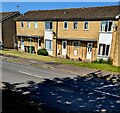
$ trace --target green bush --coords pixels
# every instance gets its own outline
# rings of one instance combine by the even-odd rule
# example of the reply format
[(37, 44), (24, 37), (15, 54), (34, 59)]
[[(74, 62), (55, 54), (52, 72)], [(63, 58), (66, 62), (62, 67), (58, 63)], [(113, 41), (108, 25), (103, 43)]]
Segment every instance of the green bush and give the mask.
[(102, 59), (102, 58), (99, 59), (97, 61), (97, 58), (94, 62), (93, 60), (92, 63), (96, 63), (103, 64), (110, 64), (111, 66), (112, 62), (110, 58), (109, 57), (107, 61)]
[(107, 64), (113, 65), (112, 64), (112, 60), (109, 58), (108, 57)]
[(98, 62), (101, 64), (102, 63), (104, 63), (103, 59), (101, 57)]
[(39, 49), (37, 52), (38, 55), (41, 55), (48, 56), (48, 54), (47, 50), (43, 48), (44, 49)]

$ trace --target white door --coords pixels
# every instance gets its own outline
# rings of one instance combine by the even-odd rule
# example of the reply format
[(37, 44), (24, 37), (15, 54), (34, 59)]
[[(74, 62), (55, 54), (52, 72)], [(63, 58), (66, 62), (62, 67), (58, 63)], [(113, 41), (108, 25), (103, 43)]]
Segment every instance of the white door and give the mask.
[(25, 39), (21, 38), (21, 50), (25, 51), (24, 50), (24, 40)]
[(90, 60), (91, 60), (92, 56), (92, 43), (88, 43), (87, 46), (87, 59)]
[(65, 56), (66, 56), (67, 52), (67, 41), (62, 41), (62, 55)]

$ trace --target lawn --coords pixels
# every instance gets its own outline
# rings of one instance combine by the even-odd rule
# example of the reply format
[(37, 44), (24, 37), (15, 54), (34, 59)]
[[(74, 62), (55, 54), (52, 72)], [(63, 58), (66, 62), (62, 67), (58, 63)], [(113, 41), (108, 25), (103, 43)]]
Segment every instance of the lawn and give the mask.
[(11, 55), (16, 56), (21, 58), (32, 59), (41, 61), (52, 62), (58, 63), (71, 65), (83, 67), (94, 69), (97, 69), (107, 71), (114, 72), (118, 73), (116, 72), (120, 73), (120, 67), (113, 66), (109, 64), (103, 64), (95, 63), (83, 62), (71, 60), (66, 59), (56, 58), (48, 56), (44, 56), (33, 54), (26, 53), (18, 51), (1, 50), (0, 49), (0, 53), (7, 55)]

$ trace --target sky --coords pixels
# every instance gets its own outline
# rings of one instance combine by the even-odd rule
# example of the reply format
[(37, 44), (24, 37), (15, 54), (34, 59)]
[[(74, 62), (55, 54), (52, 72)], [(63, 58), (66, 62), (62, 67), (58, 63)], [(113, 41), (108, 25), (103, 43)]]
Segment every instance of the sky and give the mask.
[[(103, 6), (118, 5), (118, 2), (2, 2), (2, 11), (5, 11), (3, 12), (8, 11), (6, 12), (13, 11), (18, 11), (23, 14), (24, 13), (30, 10), (45, 10), (54, 9), (73, 8), (88, 7)], [(17, 7), (18, 6), (20, 7)]]

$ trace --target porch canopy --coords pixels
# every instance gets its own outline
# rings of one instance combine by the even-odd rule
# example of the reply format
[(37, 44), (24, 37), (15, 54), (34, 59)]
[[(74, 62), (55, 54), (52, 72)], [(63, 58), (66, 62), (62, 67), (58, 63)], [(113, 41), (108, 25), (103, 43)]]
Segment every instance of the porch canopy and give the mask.
[(96, 39), (84, 38), (57, 38), (58, 40), (62, 40), (75, 41), (87, 41), (96, 42), (97, 40)]
[(16, 37), (20, 37), (31, 38), (35, 38), (39, 39), (44, 38), (43, 36), (31, 35), (13, 35)]

